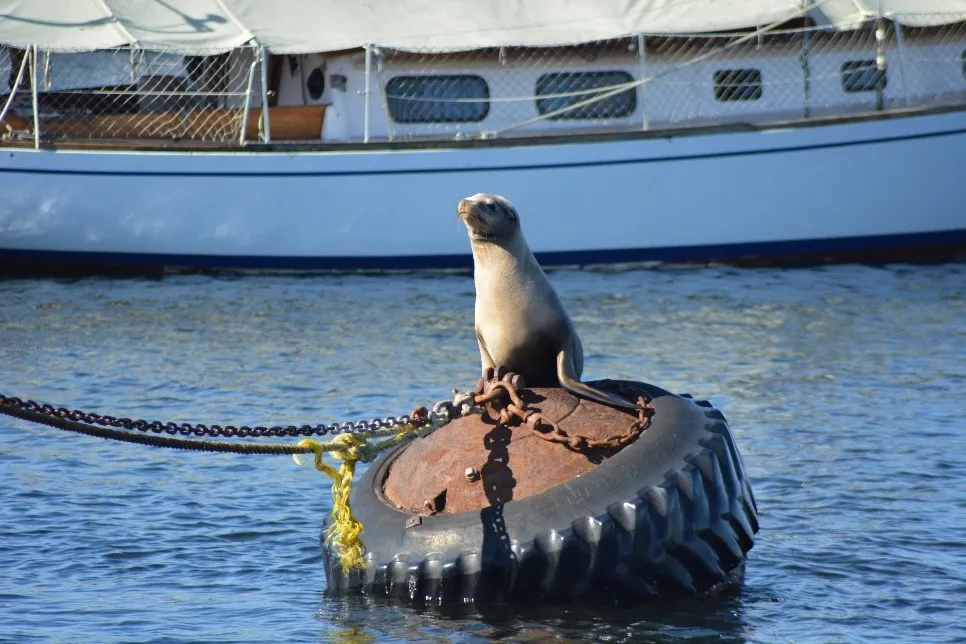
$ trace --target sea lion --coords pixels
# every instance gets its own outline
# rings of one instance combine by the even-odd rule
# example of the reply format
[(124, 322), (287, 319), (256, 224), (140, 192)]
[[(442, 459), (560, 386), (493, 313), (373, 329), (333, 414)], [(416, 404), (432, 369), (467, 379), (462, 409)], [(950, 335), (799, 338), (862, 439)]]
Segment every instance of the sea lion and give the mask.
[(474, 260), (475, 306), (475, 325), (484, 376), (488, 370), (500, 367), (521, 375), (528, 386), (561, 386), (577, 396), (620, 408), (637, 409), (636, 405), (619, 397), (595, 389), (579, 381), (583, 365), (583, 354), (581, 342), (552, 285), (531, 251), (522, 233), (517, 210), (502, 196), (480, 193), (459, 201), (458, 213), (468, 230)]

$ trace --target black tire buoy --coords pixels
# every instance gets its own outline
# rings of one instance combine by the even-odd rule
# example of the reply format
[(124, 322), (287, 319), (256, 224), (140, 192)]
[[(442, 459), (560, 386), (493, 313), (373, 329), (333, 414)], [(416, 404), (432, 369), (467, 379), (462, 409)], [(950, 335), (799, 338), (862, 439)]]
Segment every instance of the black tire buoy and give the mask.
[(577, 601), (610, 598), (624, 605), (657, 596), (710, 593), (740, 581), (758, 526), (756, 503), (739, 453), (724, 416), (707, 402), (673, 394), (654, 386), (635, 382), (606, 380), (593, 383), (597, 388), (634, 388), (650, 397), (654, 412), (649, 428), (635, 441), (588, 472), (542, 493), (479, 510), (426, 516), (402, 511), (387, 503), (381, 488), (395, 459), (408, 447), (400, 445), (373, 464), (356, 485), (350, 498), (355, 515), (363, 523), (366, 569), (345, 572), (323, 536), (323, 555), (329, 591), (358, 591), (422, 601)]

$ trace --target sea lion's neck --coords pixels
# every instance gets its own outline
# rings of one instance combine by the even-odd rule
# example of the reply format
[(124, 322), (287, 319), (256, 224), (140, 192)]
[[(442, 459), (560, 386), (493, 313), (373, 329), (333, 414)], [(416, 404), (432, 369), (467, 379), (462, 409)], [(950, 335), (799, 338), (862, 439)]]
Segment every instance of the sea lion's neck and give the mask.
[(518, 234), (508, 239), (488, 241), (476, 240), (471, 244), (475, 268), (474, 273), (477, 286), (490, 279), (504, 280), (512, 276), (531, 274), (535, 271), (541, 272), (540, 267), (522, 235)]

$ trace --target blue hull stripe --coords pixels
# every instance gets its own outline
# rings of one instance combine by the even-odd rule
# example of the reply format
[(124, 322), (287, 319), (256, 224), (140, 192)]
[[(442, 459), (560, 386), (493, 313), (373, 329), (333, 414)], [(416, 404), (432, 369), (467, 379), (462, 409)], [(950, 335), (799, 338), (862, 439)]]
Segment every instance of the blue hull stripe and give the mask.
[[(882, 261), (914, 253), (921, 258), (953, 249), (966, 248), (966, 228), (939, 232), (789, 241), (654, 248), (642, 248), (536, 253), (538, 259), (544, 266), (612, 264), (644, 262), (711, 262), (787, 264), (814, 263), (830, 259), (858, 260), (867, 257)], [(236, 256), (94, 252), (38, 251), (0, 249), (0, 264), (38, 267), (67, 266), (99, 266), (138, 269), (182, 268), (199, 270), (218, 269), (311, 271), (316, 270), (401, 270), (424, 269), (468, 269), (472, 267), (471, 254), (442, 255), (321, 257)]]
[(629, 165), (725, 158), (823, 150), (845, 147), (875, 145), (962, 135), (966, 134), (966, 129), (951, 130), (889, 137), (785, 147), (648, 158), (635, 158), (595, 161), (487, 166), (435, 167), (415, 169), (404, 169), (288, 172), (289, 171), (263, 172), (176, 171), (108, 171), (73, 169), (0, 168), (0, 173), (21, 174), (104, 176), (147, 177), (153, 176), (174, 177), (312, 177), (335, 176), (364, 176), (513, 171), (595, 167), (619, 165)]

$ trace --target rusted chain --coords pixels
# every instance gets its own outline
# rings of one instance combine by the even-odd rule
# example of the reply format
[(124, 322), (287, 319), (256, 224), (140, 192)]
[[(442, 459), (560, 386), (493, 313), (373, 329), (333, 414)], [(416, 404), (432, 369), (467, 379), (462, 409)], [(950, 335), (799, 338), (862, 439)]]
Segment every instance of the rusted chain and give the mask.
[[(190, 451), (216, 452), (242, 454), (288, 455), (313, 453), (317, 450), (304, 441), (297, 444), (265, 443), (232, 443), (228, 442), (177, 438), (132, 432), (128, 430), (95, 425), (89, 422), (84, 414), (61, 409), (52, 414), (36, 408), (36, 404), (15, 404), (10, 400), (18, 400), (0, 396), (0, 414), (63, 430), (109, 440)], [(406, 427), (417, 429), (429, 424), (442, 416), (430, 412), (423, 406), (403, 417), (408, 419)], [(371, 455), (367, 454), (364, 460), (369, 461), (379, 451), (373, 451)]]
[(564, 445), (569, 449), (580, 452), (593, 449), (619, 450), (637, 438), (648, 427), (654, 409), (646, 396), (639, 394), (636, 400), (638, 407), (638, 417), (626, 431), (601, 439), (588, 437), (580, 434), (569, 435), (554, 422), (546, 418), (538, 411), (530, 410), (522, 399), (513, 382), (521, 385), (519, 378), (507, 377), (497, 378), (502, 374), (494, 374), (496, 376), (479, 381), (473, 403), (480, 408), (489, 405), (488, 411), (494, 414), (500, 423), (507, 426), (525, 424), (533, 434), (546, 441)]
[(54, 415), (43, 413), (22, 405), (12, 405), (3, 400), (0, 404), (0, 413), (31, 422), (68, 431), (104, 439), (174, 449), (194, 451), (277, 455), (292, 454), (308, 454), (314, 452), (313, 448), (294, 444), (231, 443), (216, 441), (195, 440), (137, 433), (127, 430), (96, 426), (80, 420), (74, 420), (70, 414)]
[[(60, 421), (70, 421), (86, 425), (131, 430), (147, 433), (216, 438), (245, 437), (259, 438), (264, 437), (300, 437), (368, 433), (405, 426), (417, 418), (412, 415), (335, 423), (297, 426), (293, 425), (268, 427), (256, 426), (211, 425), (152, 421), (105, 415), (60, 407), (56, 408), (50, 405), (0, 394), (0, 414), (16, 415), (10, 411), (30, 413), (34, 417)], [(446, 401), (440, 404), (450, 404)]]

